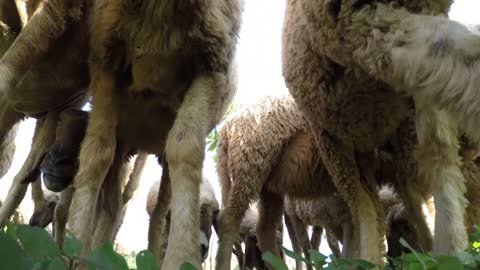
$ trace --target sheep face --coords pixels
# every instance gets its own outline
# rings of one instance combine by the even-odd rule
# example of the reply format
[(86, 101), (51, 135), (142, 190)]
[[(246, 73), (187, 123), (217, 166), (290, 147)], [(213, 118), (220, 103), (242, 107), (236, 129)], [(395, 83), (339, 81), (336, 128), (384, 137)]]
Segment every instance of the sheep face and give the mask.
[(212, 228), (218, 214), (219, 209), (213, 209), (215, 208), (208, 204), (202, 204), (200, 208), (200, 246), (201, 258), (202, 264), (208, 256), (209, 244), (212, 232)]
[(47, 153), (40, 166), (40, 170), (42, 174), (42, 179), (46, 187), (51, 191), (58, 192), (63, 190), (72, 183), (74, 177), (77, 171), (78, 165), (77, 159), (81, 143), (85, 134), (88, 113), (84, 112), (71, 110), (64, 113), (60, 116), (60, 120), (57, 129), (55, 142)]
[(58, 202), (59, 198), (56, 194), (52, 194), (46, 198), (46, 204), (38, 210), (34, 212), (29, 221), (29, 225), (44, 228), (48, 226), (53, 220), (55, 208)]
[(417, 231), (415, 229), (412, 223), (408, 218), (403, 216), (399, 213), (400, 214), (394, 214), (387, 217), (387, 227), (388, 229), (386, 237), (387, 238), (388, 250), (387, 255), (392, 258), (400, 257), (404, 253), (408, 253), (411, 252), (400, 244), (400, 239), (402, 238), (408, 243), (416, 250), (421, 250), (421, 249), (418, 243)]

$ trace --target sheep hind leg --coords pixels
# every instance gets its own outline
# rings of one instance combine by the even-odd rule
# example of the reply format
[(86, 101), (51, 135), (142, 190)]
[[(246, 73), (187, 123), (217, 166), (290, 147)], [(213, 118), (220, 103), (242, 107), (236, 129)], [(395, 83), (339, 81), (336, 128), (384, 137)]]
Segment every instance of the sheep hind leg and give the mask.
[(148, 250), (152, 252), (157, 258), (160, 266), (163, 262), (164, 256), (164, 251), (163, 246), (167, 243), (167, 239), (163, 239), (169, 235), (164, 233), (165, 221), (170, 204), (171, 198), (171, 185), (169, 175), (168, 162), (163, 162), (161, 181), (158, 192), (156, 205), (150, 217), (148, 236)]
[(457, 124), (446, 112), (424, 107), (417, 112), (417, 133), (419, 141), (417, 151), (417, 157), (419, 169), (419, 177), (430, 184), (431, 190), (434, 197), (435, 211), (435, 229), (433, 251), (436, 254), (454, 254), (467, 248), (468, 239), (466, 229), (464, 225), (465, 212), (468, 203), (465, 197), (466, 190), (465, 179), (460, 168), (461, 161), (458, 152), (460, 148), (459, 136), (457, 128)]
[[(307, 228), (303, 222), (299, 218), (295, 216), (291, 216), (290, 219), (295, 235), (305, 257), (305, 258), (310, 259), (309, 252), (310, 249), (312, 249), (311, 241), (309, 239), (308, 235)], [(308, 265), (305, 267), (309, 270), (313, 269), (311, 265)]]
[(221, 211), (219, 218), (219, 243), (216, 258), (216, 270), (227, 270), (231, 269), (230, 264), (232, 251), (232, 247), (239, 234), (241, 222), (250, 204), (255, 198), (255, 194), (257, 194), (254, 189), (249, 187), (245, 188), (241, 185), (249, 184), (246, 182), (254, 178), (243, 181), (243, 179), (237, 179), (237, 182), (234, 182), (227, 203)]
[[(302, 251), (300, 245), (295, 229), (293, 225), (292, 218), (285, 211), (284, 217), (285, 225), (287, 229), (287, 230), (294, 253), (300, 255)], [(302, 270), (303, 268), (302, 261), (300, 260), (296, 260), (295, 269), (298, 270)], [(320, 238), (321, 240), (321, 235)]]
[[(277, 241), (276, 234), (276, 229), (281, 222), (283, 211), (283, 198), (277, 194), (268, 191), (264, 189), (260, 195), (260, 199), (258, 205), (259, 212), (258, 216), (259, 216), (258, 222), (256, 227), (256, 231), (258, 240), (258, 245), (262, 253), (269, 251), (280, 258), (280, 253)], [(268, 265), (268, 269), (273, 269), (273, 266)], [(309, 244), (311, 243), (308, 240), (308, 234), (306, 238), (308, 243)]]
[(42, 159), (47, 151), (49, 146), (54, 143), (55, 135), (55, 130), (58, 118), (58, 113), (52, 112), (46, 116), (45, 122), (38, 121), (35, 132), (31, 150), (27, 158), (19, 172), (14, 178), (11, 186), (8, 192), (6, 200), (0, 209), (0, 223), (2, 227), (5, 221), (10, 217), (24, 198), (28, 185), (28, 183), (33, 181), (39, 173), (38, 169)]
[(384, 225), (379, 215), (378, 209), (379, 203), (373, 192), (369, 192), (361, 183), (359, 169), (356, 163), (354, 154), (352, 150), (340, 145), (324, 131), (319, 133), (319, 144), (321, 157), (336, 187), (344, 199), (348, 204), (352, 215), (352, 219), (356, 233), (360, 238), (358, 243), (359, 251), (355, 256), (378, 264), (383, 265), (383, 257), (386, 253), (384, 249)]

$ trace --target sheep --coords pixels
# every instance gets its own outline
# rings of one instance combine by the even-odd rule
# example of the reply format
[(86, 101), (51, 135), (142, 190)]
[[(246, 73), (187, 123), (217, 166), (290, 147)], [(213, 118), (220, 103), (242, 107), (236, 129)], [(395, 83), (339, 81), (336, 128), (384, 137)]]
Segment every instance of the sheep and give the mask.
[[(212, 187), (207, 178), (203, 176), (200, 188), (199, 208), (200, 218), (200, 240), (201, 262), (204, 262), (208, 255), (210, 238), (211, 236), (213, 224), (219, 212), (219, 205)], [(152, 218), (155, 206), (158, 200), (160, 185), (160, 181), (155, 181), (150, 188), (147, 197), (146, 210), (149, 216)], [(159, 254), (155, 254), (161, 263), (163, 262), (168, 243), (168, 236), (170, 228), (170, 213), (169, 211), (165, 217), (166, 219), (163, 225), (161, 237), (161, 249)], [(165, 178), (161, 179), (165, 181)], [(168, 177), (166, 180), (169, 181)]]
[[(241, 223), (238, 237), (234, 244), (234, 253), (237, 258), (239, 269), (254, 269), (254, 267), (257, 269), (265, 269), (265, 264), (262, 258), (262, 253), (259, 248), (257, 243), (258, 243), (256, 231), (256, 226), (258, 222), (258, 212), (256, 207), (250, 207), (247, 211)], [(283, 241), (283, 232), (278, 227), (276, 230), (276, 244), (281, 245)], [(241, 246), (243, 242), (245, 246), (245, 250), (243, 253)]]
[[(304, 253), (308, 258), (308, 250), (315, 249), (310, 243), (305, 225), (319, 225), (325, 228), (327, 232), (327, 239), (333, 254), (338, 258), (345, 258), (349, 251), (348, 250), (352, 246), (347, 242), (352, 240), (348, 234), (344, 234), (345, 230), (349, 230), (353, 227), (348, 206), (341, 196), (336, 192), (328, 196), (311, 199), (300, 199), (285, 197), (285, 216), (290, 220), (291, 226), (286, 228), (293, 231), (288, 233), (296, 240), (291, 242), (295, 251), (299, 252), (300, 244)], [(416, 232), (408, 212), (405, 209), (402, 202), (390, 188), (384, 187), (379, 192), (379, 197), (385, 212), (386, 236), (388, 250), (387, 255), (390, 257), (398, 257), (405, 251), (399, 241), (401, 236), (417, 250), (422, 250), (418, 245)], [(338, 240), (344, 244), (343, 256), (341, 253), (338, 246)], [(297, 263), (297, 269), (302, 269), (301, 264)], [(307, 265), (307, 269), (311, 269), (311, 266)]]
[[(23, 198), (29, 182), (34, 181), (38, 165), (48, 148), (54, 140), (56, 123), (60, 112), (66, 109), (83, 107), (88, 96), (87, 88), (89, 80), (87, 60), (88, 51), (88, 20), (84, 19), (88, 14), (87, 5), (76, 8), (72, 8), (68, 14), (64, 13), (66, 5), (65, 1), (51, 0), (31, 0), (21, 5), (20, 1), (2, 1), (0, 8), (0, 33), (0, 53), (2, 57), (0, 61), (0, 133), (0, 164), (8, 164), (7, 151), (3, 146), (7, 146), (15, 132), (15, 127), (20, 120), (28, 116), (37, 117), (37, 130), (30, 153), (20, 171), (15, 177), (4, 204), (0, 211), (0, 225), (4, 222), (13, 212)], [(52, 26), (52, 24), (64, 25), (60, 28)], [(21, 21), (24, 17), (28, 18), (28, 23)], [(23, 29), (11, 25), (24, 25)], [(69, 31), (65, 32), (67, 25)], [(12, 4), (17, 4), (15, 9)]]
[(282, 57), (283, 73), (287, 87), (304, 115), (313, 125), (323, 161), (336, 186), (351, 208), (353, 220), (361, 233), (360, 250), (358, 257), (380, 263), (384, 252), (381, 237), (381, 213), (375, 206), (378, 199), (371, 196), (360, 180), (360, 171), (356, 154), (369, 153), (389, 140), (406, 116), (405, 101), (412, 97), (416, 107), (415, 119), (418, 142), (416, 155), (420, 180), (429, 187), (435, 199), (436, 215), (433, 250), (434, 254), (453, 254), (466, 248), (467, 236), (463, 221), (467, 202), (465, 198), (465, 180), (460, 170), (459, 145), (459, 132), (463, 132), (476, 146), (480, 141), (480, 136), (477, 131), (479, 110), (478, 99), (475, 95), (478, 82), (478, 45), (480, 40), (478, 34), (459, 23), (448, 20), (446, 15), (453, 1), (411, 0), (368, 1), (346, 0), (288, 0), (286, 7), (282, 43)]
[[(251, 201), (260, 197), (259, 207), (261, 214), (257, 229), (260, 250), (276, 252), (273, 230), (274, 226), (280, 222), (284, 195), (308, 199), (329, 195), (337, 190), (319, 157), (319, 149), (314, 141), (312, 129), (309, 123), (298, 110), (291, 96), (285, 96), (276, 98), (267, 98), (227, 121), (220, 132), (217, 153), (218, 158), (217, 169), (222, 189), (222, 200), (225, 206), (221, 212), (219, 246), (217, 257), (217, 269), (228, 269), (230, 257), (229, 253), (241, 220)], [(404, 179), (410, 173), (415, 173), (415, 166), (410, 168), (413, 162), (412, 135), (409, 128), (413, 128), (413, 121), (406, 121), (402, 126), (402, 132), (398, 133), (398, 142), (389, 147), (399, 153), (387, 155), (388, 159), (378, 154), (372, 157), (365, 156), (365, 163), (362, 167), (362, 175), (375, 174), (374, 179), (382, 179), (369, 184), (373, 190), (384, 183), (391, 183), (404, 202), (415, 206), (408, 209), (414, 217), (420, 216), (421, 220), (414, 222), (418, 232), (419, 241), (424, 249), (428, 249), (428, 237), (430, 233), (421, 209), (422, 200), (411, 202), (402, 187)], [(358, 247), (347, 243), (348, 249), (346, 257), (355, 257)], [(350, 235), (347, 240), (359, 235), (353, 231), (355, 227), (343, 230)], [(388, 150), (378, 149), (382, 153)], [(411, 116), (408, 120), (413, 120)]]
[[(238, 234), (240, 224), (251, 202), (260, 197), (258, 204), (259, 219), (256, 227), (259, 247), (262, 252), (270, 251), (278, 255), (275, 240), (275, 227), (281, 222), (283, 198), (284, 193), (304, 197), (313, 197), (334, 191), (320, 181), (309, 182), (310, 172), (305, 175), (298, 173), (305, 173), (300, 168), (314, 168), (319, 161), (311, 150), (311, 136), (304, 130), (309, 130), (308, 123), (297, 111), (296, 105), (289, 96), (277, 98), (265, 98), (255, 105), (239, 113), (225, 122), (220, 132), (217, 147), (217, 171), (221, 187), (222, 199), (222, 208), (219, 221), (219, 245), (216, 258), (216, 269), (230, 269), (231, 248)], [(294, 174), (299, 182), (292, 183), (285, 181), (284, 172)], [(320, 176), (324, 173), (322, 168), (317, 168), (314, 173)], [(293, 164), (283, 168), (275, 164), (288, 164), (287, 160)]]
[(71, 231), (84, 243), (82, 254), (87, 254), (90, 248), (93, 209), (97, 199), (96, 195), (114, 155), (116, 144), (121, 142), (136, 149), (159, 155), (165, 153), (170, 169), (172, 195), (171, 200), (171, 218), (172, 222), (163, 269), (176, 269), (186, 262), (192, 263), (195, 267), (200, 267), (200, 258), (197, 246), (199, 239), (197, 210), (205, 139), (208, 133), (221, 119), (235, 91), (235, 50), (242, 6), (242, 0), (214, 1), (153, 1), (116, 1), (94, 1), (89, 68), (91, 79), (90, 87), (93, 97), (93, 105), (85, 138), (80, 151), (79, 168), (74, 180), (75, 191), (72, 201), (68, 223)]
[[(338, 258), (342, 257), (338, 245), (338, 240), (343, 242), (345, 247), (349, 247), (348, 243), (349, 239), (344, 238), (343, 232), (352, 227), (350, 220), (349, 209), (342, 197), (336, 192), (328, 196), (320, 197), (313, 199), (302, 199), (285, 197), (285, 218), (291, 226), (287, 226), (289, 233), (295, 253), (303, 252), (305, 257), (309, 257), (308, 251), (314, 247), (308, 237), (306, 226), (320, 226), (324, 228), (327, 233), (327, 240), (333, 254)], [(307, 269), (311, 269), (311, 266), (307, 265)], [(297, 269), (301, 269), (297, 264)]]

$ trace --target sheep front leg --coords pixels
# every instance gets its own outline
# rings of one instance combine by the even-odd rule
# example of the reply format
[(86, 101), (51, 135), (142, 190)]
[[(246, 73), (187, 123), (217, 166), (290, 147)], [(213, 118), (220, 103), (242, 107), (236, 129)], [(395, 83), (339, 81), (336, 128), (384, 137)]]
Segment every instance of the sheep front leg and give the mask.
[(8, 192), (7, 197), (0, 210), (0, 224), (3, 228), (4, 223), (14, 212), (23, 199), (29, 183), (35, 179), (39, 172), (38, 169), (42, 159), (47, 151), (50, 145), (53, 144), (55, 137), (55, 133), (58, 117), (58, 113), (54, 112), (50, 112), (47, 116), (44, 122), (38, 120), (37, 123), (31, 150), (19, 173), (14, 178), (11, 186)]
[(383, 217), (379, 217), (378, 208), (380, 204), (373, 191), (369, 192), (362, 184), (360, 177), (359, 169), (356, 163), (353, 150), (336, 141), (331, 136), (324, 131), (319, 133), (319, 147), (322, 159), (328, 172), (332, 177), (333, 182), (343, 198), (348, 204), (352, 215), (352, 219), (355, 231), (359, 238), (359, 254), (354, 255), (382, 266), (384, 264), (382, 259), (386, 252), (383, 241), (385, 228), (383, 222)]
[[(276, 230), (281, 222), (283, 211), (283, 198), (277, 194), (268, 191), (264, 189), (261, 193), (258, 208), (259, 213), (258, 216), (258, 220), (256, 228), (256, 232), (258, 241), (258, 245), (262, 253), (269, 251), (280, 258), (280, 254), (276, 236)], [(270, 265), (268, 265), (269, 270), (274, 268)], [(306, 241), (310, 244), (307, 234)], [(304, 237), (301, 241), (304, 245)], [(303, 228), (305, 232), (306, 234), (305, 228)]]
[(200, 269), (199, 228), (199, 193), (205, 149), (205, 139), (209, 130), (218, 122), (218, 115), (226, 107), (221, 96), (229, 82), (226, 74), (220, 73), (213, 73), (199, 76), (195, 78), (186, 94), (173, 125), (168, 135), (166, 143), (166, 158), (169, 164), (172, 193), (171, 204), (171, 229), (168, 242), (169, 243), (162, 269), (178, 269), (183, 263), (188, 262)]
[(83, 244), (82, 255), (87, 255), (90, 250), (91, 238), (93, 230), (93, 224), (99, 191), (103, 181), (113, 160), (116, 147), (116, 141), (115, 130), (117, 123), (117, 116), (113, 99), (114, 79), (113, 74), (104, 70), (94, 62), (90, 65), (91, 77), (91, 88), (93, 95), (93, 108), (91, 112), (85, 137), (82, 143), (79, 158), (79, 168), (73, 182), (75, 188), (71, 206), (70, 205), (68, 224), (70, 230)]
[(417, 157), (419, 169), (419, 177), (427, 183), (431, 187), (431, 191), (434, 197), (435, 211), (435, 228), (433, 250), (434, 254), (454, 254), (467, 248), (468, 239), (464, 221), (467, 202), (465, 195), (466, 191), (465, 180), (460, 168), (461, 161), (458, 152), (460, 148), (459, 137), (457, 129), (457, 123), (452, 119), (448, 113), (430, 108), (424, 108), (416, 113), (418, 142)]

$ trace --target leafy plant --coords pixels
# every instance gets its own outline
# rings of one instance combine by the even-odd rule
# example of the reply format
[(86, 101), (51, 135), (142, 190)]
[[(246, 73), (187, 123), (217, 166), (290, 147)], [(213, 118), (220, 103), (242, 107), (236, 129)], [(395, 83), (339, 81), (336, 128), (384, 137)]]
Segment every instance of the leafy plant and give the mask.
[[(79, 263), (83, 263), (87, 264), (90, 270), (130, 270), (124, 257), (116, 252), (111, 243), (107, 243), (95, 250), (85, 257), (81, 256), (82, 243), (71, 234), (67, 233), (64, 241), (63, 248), (59, 248), (49, 233), (43, 229), (26, 225), (15, 225), (7, 221), (6, 229), (0, 231), (0, 255), (1, 269), (18, 270), (68, 270), (73, 269)], [(145, 250), (138, 253), (136, 257), (136, 270), (156, 270), (160, 269), (155, 257), (151, 252)], [(180, 269), (193, 269), (191, 265), (186, 264)]]
[[(48, 232), (42, 229), (25, 225), (17, 225), (7, 222), (6, 229), (0, 231), (0, 255), (1, 269), (22, 270), (68, 270), (73, 269), (77, 263), (86, 263), (90, 270), (128, 270), (132, 269), (145, 270), (156, 270), (160, 269), (154, 256), (148, 251), (141, 251), (136, 255), (134, 265), (129, 267), (125, 258), (116, 252), (111, 243), (107, 243), (95, 250), (85, 257), (80, 256), (82, 246), (81, 242), (68, 232), (65, 238), (63, 248), (58, 247)], [(429, 253), (416, 252), (407, 242), (401, 239), (400, 243), (411, 252), (395, 259), (389, 258), (384, 270), (473, 270), (480, 269), (480, 227), (474, 226), (474, 232), (469, 236), (470, 244), (466, 250), (453, 256), (434, 256)], [(370, 270), (376, 270), (380, 267), (363, 260), (355, 260), (339, 259), (332, 255), (327, 257), (316, 250), (309, 250), (309, 259), (304, 257), (281, 246), (283, 251), (287, 256), (310, 265), (317, 270), (349, 270), (353, 269)], [(277, 270), (288, 270), (287, 266), (283, 260), (268, 252), (261, 257)], [(186, 263), (179, 270), (196, 270), (193, 265)]]

